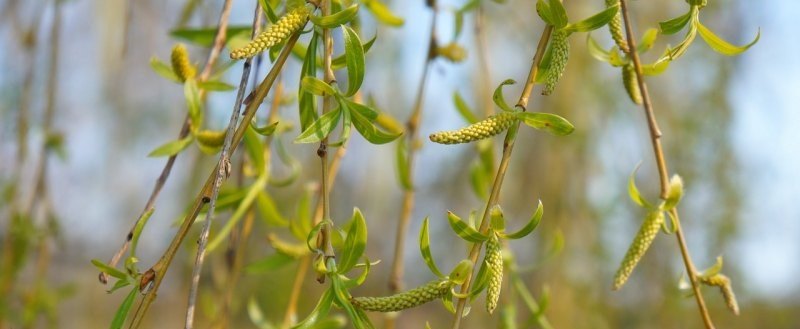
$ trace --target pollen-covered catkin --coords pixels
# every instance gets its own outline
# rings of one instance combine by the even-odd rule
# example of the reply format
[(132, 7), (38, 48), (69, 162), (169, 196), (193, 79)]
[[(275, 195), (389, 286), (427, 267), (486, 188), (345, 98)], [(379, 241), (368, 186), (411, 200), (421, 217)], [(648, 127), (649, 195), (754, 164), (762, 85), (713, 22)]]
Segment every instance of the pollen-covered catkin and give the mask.
[(722, 274), (717, 274), (707, 277), (700, 277), (700, 282), (706, 285), (719, 287), (721, 294), (722, 294), (727, 306), (735, 315), (739, 315), (739, 309), (737, 301), (731, 285), (730, 279), (726, 276)]
[(196, 75), (196, 69), (190, 62), (188, 52), (185, 46), (179, 43), (174, 46), (172, 50), (171, 57), (171, 63), (173, 71), (181, 82), (185, 82), (186, 80), (193, 79)]
[(415, 307), (429, 302), (445, 295), (450, 289), (453, 283), (448, 280), (434, 280), (425, 285), (392, 296), (382, 297), (356, 297), (351, 300), (353, 305), (366, 311), (383, 312), (393, 312)]
[(487, 312), (491, 315), (496, 307), (497, 307), (503, 280), (503, 270), (502, 247), (497, 237), (494, 233), (492, 237), (487, 241), (486, 248), (486, 255), (485, 257), (486, 265), (489, 271), (489, 280), (487, 289), (486, 302)]
[(233, 50), (229, 56), (233, 59), (250, 58), (275, 45), (281, 42), (305, 25), (312, 10), (305, 6), (299, 6), (289, 12), (268, 28), (249, 43), (243, 47)]
[(502, 112), (460, 129), (452, 131), (445, 131), (434, 133), (429, 136), (430, 140), (436, 143), (443, 144), (453, 144), (466, 143), (491, 137), (500, 133), (507, 129), (517, 120), (513, 113), (506, 112)]
[(642, 105), (642, 97), (640, 88), (638, 83), (638, 79), (635, 70), (635, 68), (632, 63), (628, 63), (622, 67), (622, 73), (623, 83), (631, 101), (638, 105)]
[(569, 32), (562, 29), (553, 32), (552, 36), (552, 40), (550, 44), (551, 49), (551, 62), (549, 71), (545, 82), (545, 86), (542, 92), (542, 95), (550, 95), (561, 77), (565, 69), (569, 58), (570, 46), (568, 40)]
[(664, 221), (664, 214), (660, 211), (654, 211), (648, 215), (634, 239), (627, 252), (614, 278), (613, 290), (618, 290), (623, 286), (638, 263), (646, 252), (658, 233)]
[[(610, 33), (613, 39), (621, 51), (627, 54), (629, 48), (623, 33), (621, 15), (618, 11), (617, 13), (608, 24)], [(615, 5), (619, 4), (619, 0), (605, 0), (607, 8), (609, 8)]]

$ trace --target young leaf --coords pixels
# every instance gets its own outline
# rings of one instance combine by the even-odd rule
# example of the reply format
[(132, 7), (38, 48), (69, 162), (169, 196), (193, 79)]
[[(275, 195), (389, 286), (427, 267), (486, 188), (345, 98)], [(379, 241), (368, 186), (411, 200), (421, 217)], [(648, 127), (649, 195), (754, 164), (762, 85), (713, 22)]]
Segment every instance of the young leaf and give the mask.
[(629, 179), (628, 188), (628, 192), (631, 199), (640, 206), (647, 209), (651, 209), (654, 207), (642, 197), (636, 185), (635, 180), (635, 175), (638, 170), (640, 165), (637, 165), (631, 174)]
[(469, 242), (476, 243), (480, 243), (487, 240), (489, 237), (479, 232), (475, 229), (467, 224), (459, 217), (453, 213), (448, 211), (448, 221), (451, 227), (456, 234), (463, 239)]
[(574, 126), (568, 121), (562, 117), (554, 114), (533, 112), (517, 112), (515, 114), (517, 118), (521, 120), (527, 125), (533, 128), (545, 131), (556, 136), (561, 136), (568, 135), (574, 131)]
[(464, 12), (460, 10), (458, 10), (454, 12), (454, 29), (453, 40), (457, 40), (460, 35), (463, 29), (464, 16)]
[(255, 201), (257, 209), (261, 216), (267, 224), (278, 227), (284, 227), (289, 225), (289, 221), (284, 218), (280, 213), (277, 208), (273, 199), (269, 195), (266, 190), (262, 189), (257, 196)]
[(366, 1), (362, 1), (367, 8), (375, 17), (378, 21), (384, 24), (391, 26), (398, 27), (404, 25), (404, 20), (393, 13), (388, 7), (378, 0), (370, 0)]
[(129, 312), (135, 300), (137, 293), (137, 289), (135, 288), (131, 290), (131, 291), (123, 301), (116, 313), (114, 317), (110, 326), (111, 329), (121, 329), (124, 325)]
[(640, 41), (637, 47), (637, 51), (642, 52), (646, 52), (652, 48), (659, 34), (659, 30), (654, 28), (650, 28), (645, 32)]
[(152, 57), (150, 61), (150, 65), (154, 72), (165, 78), (174, 82), (181, 83), (180, 78), (175, 74), (170, 65), (165, 63), (161, 61), (156, 57)]
[(690, 20), (691, 16), (693, 10), (691, 10), (685, 14), (680, 16), (663, 22), (659, 22), (659, 27), (662, 34), (669, 35), (674, 34), (678, 32), (683, 29)]
[(342, 112), (342, 108), (338, 107), (337, 108), (325, 114), (315, 121), (295, 139), (294, 143), (310, 143), (319, 142), (330, 134), (339, 122)]
[(353, 29), (348, 26), (342, 26), (345, 50), (346, 64), (348, 75), (348, 88), (345, 95), (349, 97), (355, 94), (361, 86), (364, 77), (365, 67), (365, 57), (362, 45), (357, 33)]
[(329, 312), (334, 299), (333, 287), (329, 287), (321, 297), (314, 309), (304, 320), (292, 327), (294, 329), (309, 329), (316, 328), (316, 324), (326, 318)]
[(396, 150), (396, 164), (398, 175), (399, 182), (402, 188), (407, 191), (413, 189), (413, 184), (411, 183), (410, 172), (410, 165), (408, 159), (408, 149), (407, 142), (405, 138), (398, 139)]
[(699, 275), (701, 277), (707, 278), (716, 275), (721, 272), (721, 271), (723, 267), (723, 257), (719, 255), (716, 259), (716, 260), (714, 265), (702, 271)]
[(576, 32), (588, 32), (599, 28), (607, 24), (616, 16), (619, 9), (619, 5), (615, 5), (603, 10), (603, 11), (588, 18), (573, 24), (569, 24), (563, 28), (571, 33)]
[(209, 91), (231, 91), (236, 89), (236, 87), (227, 83), (220, 81), (208, 80), (210, 81), (198, 81), (197, 84), (198, 88)]
[(306, 77), (315, 77), (317, 72), (317, 63), (316, 58), (318, 39), (318, 34), (314, 32), (309, 43), (305, 56), (301, 70), (301, 83), (298, 92), (298, 98), (299, 114), (301, 125), (301, 131), (305, 131), (310, 126), (317, 120), (316, 101), (314, 95), (303, 88), (302, 80)]
[[(208, 28), (192, 28), (178, 29), (170, 31), (170, 36), (181, 39), (199, 46), (206, 47), (210, 47), (213, 45), (217, 32), (217, 27), (212, 27)], [(251, 26), (229, 26), (226, 32), (226, 43), (230, 42), (232, 39), (243, 38), (249, 40), (251, 33)]]
[(549, 0), (549, 5), (552, 21), (553, 19), (553, 26), (558, 29), (561, 29), (568, 25), (568, 19), (567, 15), (566, 10), (560, 0)]
[(315, 95), (322, 96), (327, 95), (335, 95), (337, 94), (334, 88), (328, 84), (321, 80), (313, 76), (304, 76), (301, 82), (301, 87), (305, 90)]
[(556, 23), (550, 8), (550, 5), (542, 0), (537, 0), (536, 9), (537, 13), (542, 20), (549, 25), (555, 26)]
[(543, 206), (540, 200), (537, 207), (537, 208), (530, 221), (522, 228), (518, 231), (514, 233), (508, 234), (502, 233), (498, 233), (502, 238), (509, 239), (519, 239), (528, 235), (537, 227), (543, 215)]
[(91, 259), (91, 263), (101, 271), (111, 276), (121, 280), (127, 280), (127, 275), (123, 272), (102, 262), (96, 259)]
[(197, 83), (194, 79), (190, 79), (185, 82), (184, 87), (184, 95), (187, 105), (193, 131), (194, 130), (198, 130), (202, 125), (203, 115), (202, 102), (199, 96), (199, 92), (198, 90)]
[(358, 4), (354, 4), (349, 7), (334, 14), (326, 16), (321, 17), (312, 15), (308, 18), (316, 25), (322, 28), (334, 28), (347, 23), (351, 21), (356, 15), (358, 11)]
[(591, 37), (591, 34), (587, 34), (587, 47), (590, 55), (596, 59), (600, 61), (610, 63), (610, 53), (604, 49), (599, 44), (595, 39)]
[(668, 193), (663, 206), (663, 210), (669, 210), (675, 207), (678, 203), (682, 197), (683, 193), (683, 182), (680, 176), (676, 175), (673, 175), (670, 181)]
[(258, 127), (255, 122), (254, 120), (251, 124), (250, 128), (252, 128), (254, 132), (262, 136), (270, 136), (274, 134), (279, 123), (277, 121), (270, 124), (265, 125), (261, 127)]
[(132, 233), (131, 242), (130, 253), (131, 257), (135, 257), (136, 251), (138, 244), (139, 239), (144, 228), (147, 223), (154, 212), (155, 209), (151, 207), (136, 221), (136, 225)]
[(699, 22), (697, 22), (698, 31), (702, 39), (713, 49), (719, 53), (729, 56), (737, 55), (747, 50), (759, 40), (760, 36), (760, 28), (755, 38), (749, 43), (743, 46), (736, 46), (731, 44), (719, 37)]
[(512, 112), (515, 110), (507, 104), (504, 99), (502, 90), (503, 86), (508, 85), (512, 85), (516, 83), (516, 81), (512, 79), (507, 79), (500, 84), (495, 90), (493, 94), (493, 100), (498, 107), (505, 111)]
[(279, 19), (280, 18), (276, 15), (272, 6), (268, 0), (258, 0), (259, 3), (261, 8), (265, 14), (266, 16), (272, 24), (276, 23)]
[(243, 140), (244, 140), (244, 145), (248, 156), (252, 162), (252, 167), (254, 167), (258, 176), (262, 176), (266, 170), (266, 161), (264, 153), (264, 144), (255, 130), (252, 126), (248, 126), (245, 132)]
[(490, 211), (490, 226), (493, 231), (501, 233), (505, 230), (505, 220), (504, 215), (502, 209), (499, 205), (494, 205)]
[(419, 241), (420, 249), (423, 259), (430, 270), (439, 278), (445, 277), (436, 265), (430, 250), (429, 227), (429, 220), (427, 216), (423, 221), (420, 233)]
[[(333, 70), (338, 70), (342, 68), (346, 67), (346, 54), (342, 54), (332, 59), (331, 65)], [(377, 34), (368, 41), (362, 45), (363, 50), (365, 54), (369, 51), (376, 40)], [(317, 65), (321, 65), (322, 61), (319, 57)]]
[[(453, 100), (457, 110), (460, 115), (470, 124), (478, 122), (479, 120), (472, 111), (461, 96), (457, 90), (453, 95)], [(502, 94), (501, 97), (502, 99)]]
[(358, 208), (354, 208), (352, 220), (343, 249), (339, 257), (340, 263), (339, 261), (338, 267), (339, 273), (345, 273), (352, 269), (363, 254), (366, 246), (367, 238), (367, 228), (365, 220), (361, 212)]
[(171, 156), (176, 154), (180, 152), (190, 145), (193, 140), (193, 136), (190, 135), (180, 140), (173, 141), (162, 145), (158, 147), (149, 153), (147, 157), (154, 157)]

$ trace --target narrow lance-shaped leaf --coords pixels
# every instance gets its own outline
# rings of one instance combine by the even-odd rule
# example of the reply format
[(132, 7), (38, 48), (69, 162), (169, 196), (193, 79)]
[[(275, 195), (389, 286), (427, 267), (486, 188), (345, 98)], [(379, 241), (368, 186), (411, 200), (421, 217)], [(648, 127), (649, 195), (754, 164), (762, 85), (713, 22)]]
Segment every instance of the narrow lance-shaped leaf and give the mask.
[(354, 4), (349, 7), (331, 15), (321, 17), (312, 15), (310, 16), (310, 20), (316, 25), (322, 28), (334, 28), (347, 23), (351, 21), (356, 15), (358, 11), (358, 4)]
[(543, 206), (540, 200), (537, 207), (535, 212), (528, 223), (522, 228), (518, 231), (513, 233), (508, 234), (502, 233), (497, 234), (506, 239), (519, 239), (528, 235), (538, 226), (543, 215)]
[(302, 81), (304, 80), (304, 77), (315, 77), (317, 70), (316, 56), (318, 40), (318, 35), (315, 31), (309, 43), (305, 56), (301, 70), (301, 83), (298, 92), (298, 98), (299, 112), (301, 127), (301, 131), (304, 131), (317, 120), (317, 114), (315, 97), (303, 87)]
[(606, 25), (614, 18), (617, 13), (619, 9), (619, 5), (614, 5), (588, 18), (573, 24), (569, 24), (563, 28), (571, 33), (576, 32), (588, 32), (599, 28)]
[(336, 93), (335, 89), (331, 86), (323, 81), (313, 76), (306, 76), (302, 78), (301, 85), (303, 89), (315, 95), (321, 96), (326, 95), (335, 95)]
[(227, 83), (220, 81), (211, 80), (209, 81), (199, 81), (197, 84), (199, 89), (210, 91), (231, 91), (236, 89), (236, 87)]
[(397, 27), (402, 26), (404, 22), (403, 18), (396, 16), (388, 7), (378, 0), (369, 0), (363, 2), (367, 8), (375, 17), (378, 21), (384, 24), (391, 26)]
[(403, 134), (402, 132), (394, 133), (385, 132), (379, 129), (373, 122), (379, 114), (375, 110), (363, 105), (348, 100), (344, 98), (340, 98), (340, 102), (345, 104), (351, 110), (352, 122), (358, 132), (368, 141), (373, 144), (384, 144), (393, 141)]
[(190, 135), (182, 139), (166, 143), (158, 147), (149, 153), (147, 157), (156, 157), (171, 156), (177, 154), (183, 150), (190, 145), (193, 140), (193, 136)]
[(184, 94), (186, 101), (190, 118), (191, 118), (191, 126), (193, 131), (199, 130), (202, 125), (203, 116), (202, 101), (200, 100), (199, 93), (196, 81), (194, 79), (190, 79), (185, 82), (184, 87)]
[(513, 108), (508, 105), (505, 101), (502, 90), (503, 86), (508, 85), (512, 85), (516, 83), (516, 81), (512, 79), (507, 79), (500, 84), (495, 90), (493, 94), (493, 100), (498, 107), (505, 111), (512, 112), (514, 111)]
[(355, 208), (352, 219), (352, 223), (348, 232), (343, 249), (339, 257), (340, 263), (339, 261), (338, 267), (339, 273), (345, 273), (352, 269), (363, 254), (366, 247), (367, 237), (367, 229), (365, 220), (361, 212), (358, 208)]
[(685, 14), (669, 20), (661, 22), (659, 22), (659, 27), (662, 34), (669, 35), (674, 34), (678, 32), (683, 29), (690, 20), (692, 11), (690, 11)]
[(102, 272), (103, 272), (111, 276), (121, 280), (127, 280), (127, 275), (123, 272), (100, 261), (96, 259), (91, 259), (91, 263)]
[(574, 126), (564, 118), (555, 114), (532, 112), (516, 112), (515, 116), (529, 126), (536, 129), (543, 130), (553, 135), (560, 136), (568, 135), (574, 131)]
[(478, 122), (479, 120), (472, 111), (461, 96), (459, 92), (455, 91), (453, 95), (453, 100), (457, 110), (462, 117), (469, 123), (472, 124)]
[(459, 217), (452, 212), (448, 212), (448, 222), (455, 233), (460, 237), (465, 240), (469, 242), (476, 243), (480, 243), (487, 240), (489, 237), (479, 232), (475, 229), (467, 224)]
[(131, 257), (135, 257), (139, 239), (144, 228), (147, 223), (154, 212), (155, 208), (150, 207), (136, 222), (136, 225), (133, 232), (131, 239), (131, 244), (130, 251)]
[(345, 50), (346, 62), (348, 77), (348, 88), (345, 95), (349, 97), (355, 94), (361, 86), (364, 77), (365, 69), (365, 57), (362, 45), (357, 33), (353, 29), (348, 26), (342, 26)]
[(731, 56), (737, 55), (747, 50), (759, 40), (760, 36), (760, 28), (755, 38), (748, 44), (741, 46), (736, 46), (731, 44), (719, 37), (699, 22), (697, 22), (697, 29), (702, 39), (715, 51), (724, 55)]
[(639, 168), (638, 164), (631, 174), (629, 178), (628, 188), (628, 192), (631, 199), (640, 206), (648, 209), (652, 209), (654, 207), (642, 197), (636, 185), (635, 180), (635, 175)]
[(321, 297), (314, 309), (305, 319), (293, 327), (293, 329), (307, 329), (316, 328), (316, 324), (322, 320), (326, 318), (331, 308), (334, 298), (333, 287), (329, 287)]
[(150, 61), (150, 65), (154, 72), (163, 77), (174, 82), (181, 83), (181, 81), (172, 69), (171, 66), (161, 61), (157, 57), (152, 57)]
[(413, 187), (411, 180), (410, 173), (410, 165), (408, 159), (408, 149), (407, 142), (405, 138), (398, 139), (396, 150), (396, 165), (398, 174), (398, 178), (400, 183), (404, 190), (411, 190)]
[(683, 196), (683, 181), (679, 175), (673, 175), (670, 181), (668, 190), (667, 197), (664, 201), (663, 210), (669, 210), (675, 207)]
[(552, 21), (553, 19), (553, 26), (558, 29), (561, 29), (567, 26), (568, 23), (568, 19), (567, 15), (566, 10), (560, 0), (549, 0), (549, 5)]
[(426, 217), (423, 221), (420, 233), (419, 242), (420, 249), (423, 259), (430, 270), (438, 277), (444, 277), (444, 274), (440, 271), (436, 265), (430, 250), (429, 227), (429, 219)]
[(537, 13), (542, 20), (547, 24), (555, 26), (556, 24), (555, 20), (551, 11), (549, 4), (543, 0), (537, 0), (536, 9)]
[[(217, 32), (217, 27), (210, 27), (206, 28), (183, 28), (170, 31), (170, 36), (181, 39), (199, 46), (206, 47), (211, 47), (214, 43)], [(249, 39), (251, 32), (251, 26), (229, 26), (226, 31), (225, 37), (226, 43), (230, 42), (233, 39), (242, 38)]]
[(342, 108), (338, 107), (337, 108), (327, 113), (320, 117), (295, 139), (295, 143), (312, 143), (319, 142), (330, 134), (339, 122), (342, 112)]
[(131, 291), (123, 301), (116, 313), (114, 317), (110, 326), (111, 329), (119, 329), (123, 327), (126, 319), (134, 302), (136, 298), (137, 293), (137, 289), (133, 288)]

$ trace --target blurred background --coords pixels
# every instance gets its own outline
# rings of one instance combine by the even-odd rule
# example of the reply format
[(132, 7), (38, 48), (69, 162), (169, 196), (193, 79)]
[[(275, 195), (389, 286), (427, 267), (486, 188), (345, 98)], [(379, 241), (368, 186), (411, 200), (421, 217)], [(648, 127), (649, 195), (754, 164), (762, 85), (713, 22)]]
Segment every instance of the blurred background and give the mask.
[[(152, 149), (175, 138), (186, 114), (182, 87), (155, 74), (148, 63), (153, 56), (168, 62), (171, 47), (179, 41), (168, 33), (175, 28), (216, 27), (222, 0), (121, 1), (71, 0), (54, 7), (53, 1), (0, 0), (0, 222), (3, 256), (0, 328), (100, 328), (108, 326), (126, 293), (107, 294), (90, 259), (108, 260), (120, 245), (144, 205), (167, 158), (146, 157)], [(704, 294), (717, 328), (800, 328), (800, 220), (800, 156), (798, 98), (800, 65), (796, 65), (795, 18), (800, 12), (800, 2), (789, 0), (755, 1), (710, 1), (700, 16), (705, 25), (734, 44), (746, 44), (761, 30), (761, 41), (737, 58), (715, 53), (700, 39), (662, 75), (646, 79), (661, 126), (669, 170), (684, 177), (686, 193), (679, 210), (691, 253), (699, 269), (710, 267), (721, 254), (742, 308), (740, 317), (729, 313), (717, 289), (704, 288)], [(500, 200), (511, 228), (522, 226), (540, 198), (546, 210), (542, 223), (530, 237), (510, 243), (528, 289), (539, 299), (549, 290), (546, 318), (556, 328), (701, 328), (702, 324), (689, 291), (677, 289), (684, 268), (674, 236), (660, 235), (623, 290), (611, 292), (612, 277), (645, 213), (627, 197), (627, 178), (639, 162), (638, 185), (648, 199), (657, 199), (658, 181), (643, 111), (629, 101), (620, 82), (619, 70), (589, 56), (584, 33), (571, 36), (572, 54), (563, 79), (551, 97), (540, 97), (537, 87), (528, 109), (559, 114), (574, 123), (575, 133), (560, 138), (530, 129), (521, 130)], [(481, 2), (488, 70), (483, 70), (474, 28), (478, 10), (464, 15), (464, 32), (454, 41), (455, 11), (464, 1), (440, 0), (436, 34), (441, 43), (456, 41), (467, 50), (468, 58), (459, 64), (438, 59), (432, 62), (423, 99), (422, 143), (415, 169), (417, 197), (406, 243), (406, 288), (434, 279), (419, 255), (417, 237), (423, 217), (430, 216), (433, 253), (441, 268), (450, 268), (467, 254), (467, 245), (454, 235), (444, 220), (447, 209), (465, 216), (471, 210), (482, 210), (484, 203), (471, 189), (470, 168), (478, 159), (473, 145), (446, 146), (430, 143), (424, 135), (465, 125), (451, 100), (457, 91), (477, 114), (491, 104), (491, 91), (505, 79), (524, 81), (543, 25), (535, 12), (535, 1)], [(358, 206), (369, 224), (368, 258), (383, 261), (372, 269), (366, 284), (353, 292), (362, 295), (385, 295), (394, 242), (394, 227), (400, 212), (402, 192), (397, 181), (394, 144), (375, 146), (353, 134), (332, 193), (333, 220), (343, 224)], [(423, 1), (393, 1), (387, 5), (406, 22), (399, 28), (380, 25), (362, 9), (362, 39), (379, 36), (367, 56), (367, 71), (363, 91), (382, 110), (404, 123), (410, 114), (423, 70), (432, 14)], [(218, 158), (191, 147), (179, 156), (138, 246), (140, 269), (148, 269), (166, 249), (181, 216)], [(297, 267), (294, 262), (269, 273), (244, 272), (235, 289), (229, 322), (232, 328), (255, 327), (246, 307), (251, 298), (269, 322), (281, 323)], [(182, 326), (196, 239), (200, 225), (196, 225), (171, 268), (145, 324), (156, 329)], [(268, 187), (280, 213), (291, 219), (301, 195), (319, 179), (315, 145), (291, 143), (298, 132), (296, 127), (277, 139), (302, 166), (297, 180), (285, 187)], [(198, 327), (211, 327), (219, 322), (219, 301), (224, 289), (225, 256), (220, 248), (207, 259), (199, 302)], [(637, 34), (688, 10), (685, 1), (630, 1)], [(398, 328), (449, 327), (452, 317), (438, 301), (401, 314)], [(218, 130), (226, 125), (236, 92), (213, 92), (207, 99), (207, 126)], [(269, 232), (287, 233), (256, 220), (245, 258), (246, 265), (275, 253), (266, 238)], [(314, 306), (322, 288), (307, 274), (297, 313), (301, 320)], [(604, 8), (599, 1), (565, 1), (572, 22), (589, 16)], [(233, 1), (230, 25), (249, 26), (256, 1)], [(291, 57), (281, 78), (288, 98), (295, 96), (301, 61)], [(465, 322), (467, 328), (497, 327), (499, 320), (484, 313), (481, 298)], [(652, 61), (667, 45), (680, 43), (683, 33), (660, 38), (644, 61)], [(297, 103), (286, 102), (280, 113), (282, 120), (297, 122)], [(208, 48), (189, 44), (192, 62), (205, 63)], [(237, 85), (242, 65), (234, 65), (221, 80)], [(273, 157), (274, 175), (289, 176), (289, 167)], [(514, 101), (521, 91), (522, 83), (504, 88), (507, 100)], [(592, 34), (604, 47), (612, 44), (605, 28)], [(218, 230), (232, 212), (222, 211), (213, 229)], [(529, 314), (521, 303), (518, 310), (520, 327)], [(266, 61), (256, 73), (263, 78), (270, 65)]]

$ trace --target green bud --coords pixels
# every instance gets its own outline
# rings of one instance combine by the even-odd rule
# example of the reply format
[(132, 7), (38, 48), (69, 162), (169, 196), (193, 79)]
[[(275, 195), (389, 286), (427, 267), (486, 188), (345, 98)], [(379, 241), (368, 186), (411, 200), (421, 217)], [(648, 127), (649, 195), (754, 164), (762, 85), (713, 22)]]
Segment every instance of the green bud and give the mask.
[(622, 67), (622, 73), (623, 83), (627, 93), (632, 102), (638, 105), (642, 105), (642, 98), (641, 91), (639, 87), (638, 81), (634, 66), (631, 62)]

